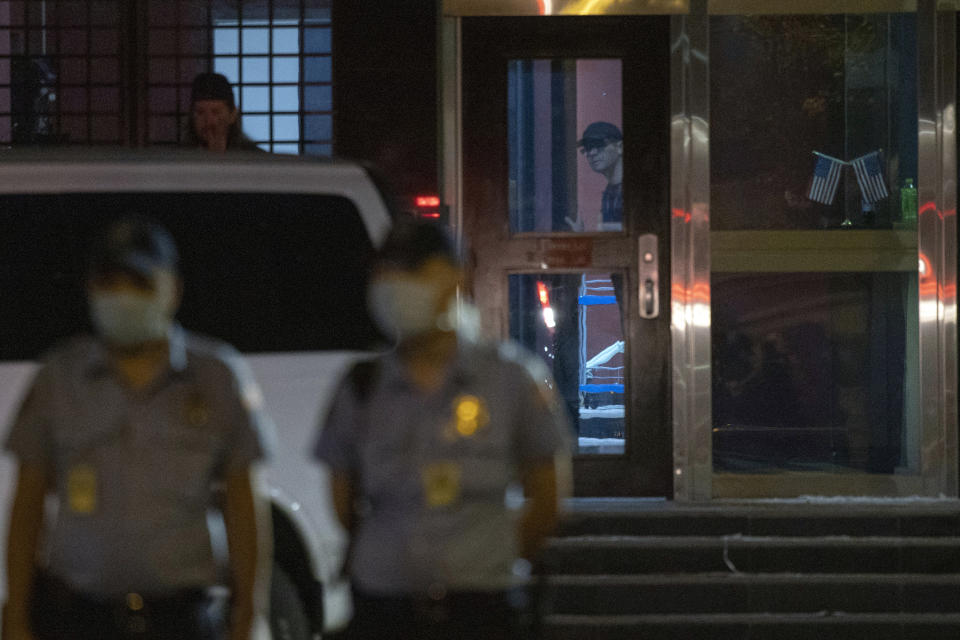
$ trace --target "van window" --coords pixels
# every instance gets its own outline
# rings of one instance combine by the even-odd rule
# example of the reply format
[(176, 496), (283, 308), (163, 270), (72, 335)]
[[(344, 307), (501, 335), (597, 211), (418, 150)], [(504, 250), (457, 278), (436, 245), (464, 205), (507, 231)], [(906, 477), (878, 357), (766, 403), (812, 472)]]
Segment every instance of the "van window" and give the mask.
[(90, 329), (83, 290), (84, 269), (89, 242), (108, 222), (130, 213), (150, 217), (169, 229), (178, 243), (185, 286), (184, 299), (178, 318), (186, 328), (228, 341), (244, 352), (265, 352), (369, 348), (378, 336), (366, 313), (364, 298), (366, 272), (373, 249), (360, 215), (351, 201), (339, 196), (298, 194), (204, 193), (165, 193), (0, 195), (0, 358), (7, 360), (35, 359), (62, 338)]

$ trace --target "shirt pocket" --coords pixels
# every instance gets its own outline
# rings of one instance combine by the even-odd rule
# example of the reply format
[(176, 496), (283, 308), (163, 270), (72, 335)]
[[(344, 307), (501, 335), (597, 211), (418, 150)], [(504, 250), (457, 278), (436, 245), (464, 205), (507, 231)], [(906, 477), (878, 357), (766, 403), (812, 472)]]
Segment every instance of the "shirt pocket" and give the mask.
[(148, 459), (158, 487), (164, 493), (178, 498), (197, 499), (204, 499), (208, 496), (217, 477), (221, 448), (221, 439), (217, 433), (206, 427), (176, 426), (168, 426), (159, 434), (155, 447)]
[(511, 448), (502, 435), (494, 432), (485, 432), (469, 438), (461, 438), (447, 446), (441, 455), (456, 462), (460, 468), (462, 499), (466, 501), (489, 502), (502, 502), (507, 486), (513, 479), (515, 467)]
[(80, 461), (92, 461), (96, 456), (98, 451), (117, 445), (128, 434), (127, 423), (115, 415), (101, 418), (91, 416), (75, 415), (69, 418), (54, 421), (53, 440), (56, 453), (60, 462), (68, 465)]

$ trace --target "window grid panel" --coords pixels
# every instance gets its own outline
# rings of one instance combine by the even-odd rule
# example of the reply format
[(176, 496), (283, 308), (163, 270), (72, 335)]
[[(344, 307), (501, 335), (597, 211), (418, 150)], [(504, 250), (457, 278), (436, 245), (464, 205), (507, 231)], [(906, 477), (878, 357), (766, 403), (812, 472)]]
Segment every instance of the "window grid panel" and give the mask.
[[(257, 141), (276, 152), (290, 153), (293, 144), (302, 152), (328, 154), (332, 146), (332, 119), (328, 0), (235, 0), (148, 0), (146, 63), (142, 70), (148, 101), (144, 120), (147, 143), (179, 143), (187, 119), (191, 82), (196, 73), (215, 68), (227, 72), (243, 114), (257, 118)], [(11, 16), (0, 28), (0, 95), (0, 143), (30, 143), (60, 141), (70, 144), (123, 144), (130, 134), (123, 103), (123, 59), (119, 52), (134, 22), (122, 20), (124, 0), (79, 0), (68, 2), (10, 2)], [(36, 72), (43, 69), (29, 96), (24, 73)], [(218, 43), (215, 30), (224, 38), (235, 31), (235, 42)]]
[(0, 40), (5, 44), (0, 55), (0, 142), (12, 144), (84, 144), (99, 143), (118, 144), (124, 141), (119, 49), (120, 33), (119, 21), (121, 0), (98, 0), (94, 2), (9, 2), (10, 18), (0, 25)]

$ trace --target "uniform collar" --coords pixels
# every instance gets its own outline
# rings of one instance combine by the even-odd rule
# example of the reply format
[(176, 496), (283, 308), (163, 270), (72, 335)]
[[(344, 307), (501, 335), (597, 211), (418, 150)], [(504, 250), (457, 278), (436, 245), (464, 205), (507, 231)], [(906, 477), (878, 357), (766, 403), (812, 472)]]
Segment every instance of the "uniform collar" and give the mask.
[[(468, 383), (474, 372), (475, 364), (470, 354), (472, 342), (459, 335), (455, 354), (452, 361), (445, 386), (451, 384), (462, 386)], [(389, 386), (399, 388), (411, 388), (412, 386), (401, 359), (395, 349), (384, 356), (382, 362), (384, 383)]]
[[(179, 323), (173, 323), (168, 332), (169, 372), (173, 374), (183, 374), (186, 370), (188, 365), (187, 342), (187, 333)], [(92, 343), (88, 361), (85, 369), (90, 377), (102, 377), (111, 373), (107, 348), (101, 339), (95, 339)]]

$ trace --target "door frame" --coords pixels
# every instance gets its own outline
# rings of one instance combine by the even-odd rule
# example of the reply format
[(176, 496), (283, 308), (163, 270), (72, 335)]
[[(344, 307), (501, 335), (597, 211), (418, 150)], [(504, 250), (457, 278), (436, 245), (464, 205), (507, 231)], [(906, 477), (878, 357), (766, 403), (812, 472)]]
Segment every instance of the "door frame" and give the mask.
[[(669, 289), (666, 277), (659, 282), (660, 316), (641, 320), (637, 304), (639, 236), (643, 234), (657, 235), (660, 272), (669, 273), (669, 198), (666, 183), (669, 178), (669, 56), (669, 20), (636, 16), (630, 29), (623, 29), (623, 18), (566, 18), (548, 23), (481, 16), (462, 26), (463, 72), (472, 79), (464, 91), (464, 121), (484, 123), (463, 132), (464, 170), (477, 178), (463, 181), (465, 198), (460, 214), (461, 231), (468, 237), (471, 278), (487, 332), (504, 338), (509, 332), (508, 275), (524, 273), (624, 273), (622, 315), (624, 319), (626, 410), (626, 450), (624, 454), (581, 454), (574, 457), (574, 494), (670, 497), (672, 493), (669, 370)], [(624, 128), (624, 231), (611, 233), (537, 232), (510, 233), (507, 217), (508, 189), (507, 148), (507, 62), (512, 59), (583, 59), (618, 58), (622, 63)], [(661, 56), (650, 56), (639, 43), (662, 38)], [(574, 138), (567, 140), (573, 153)]]

